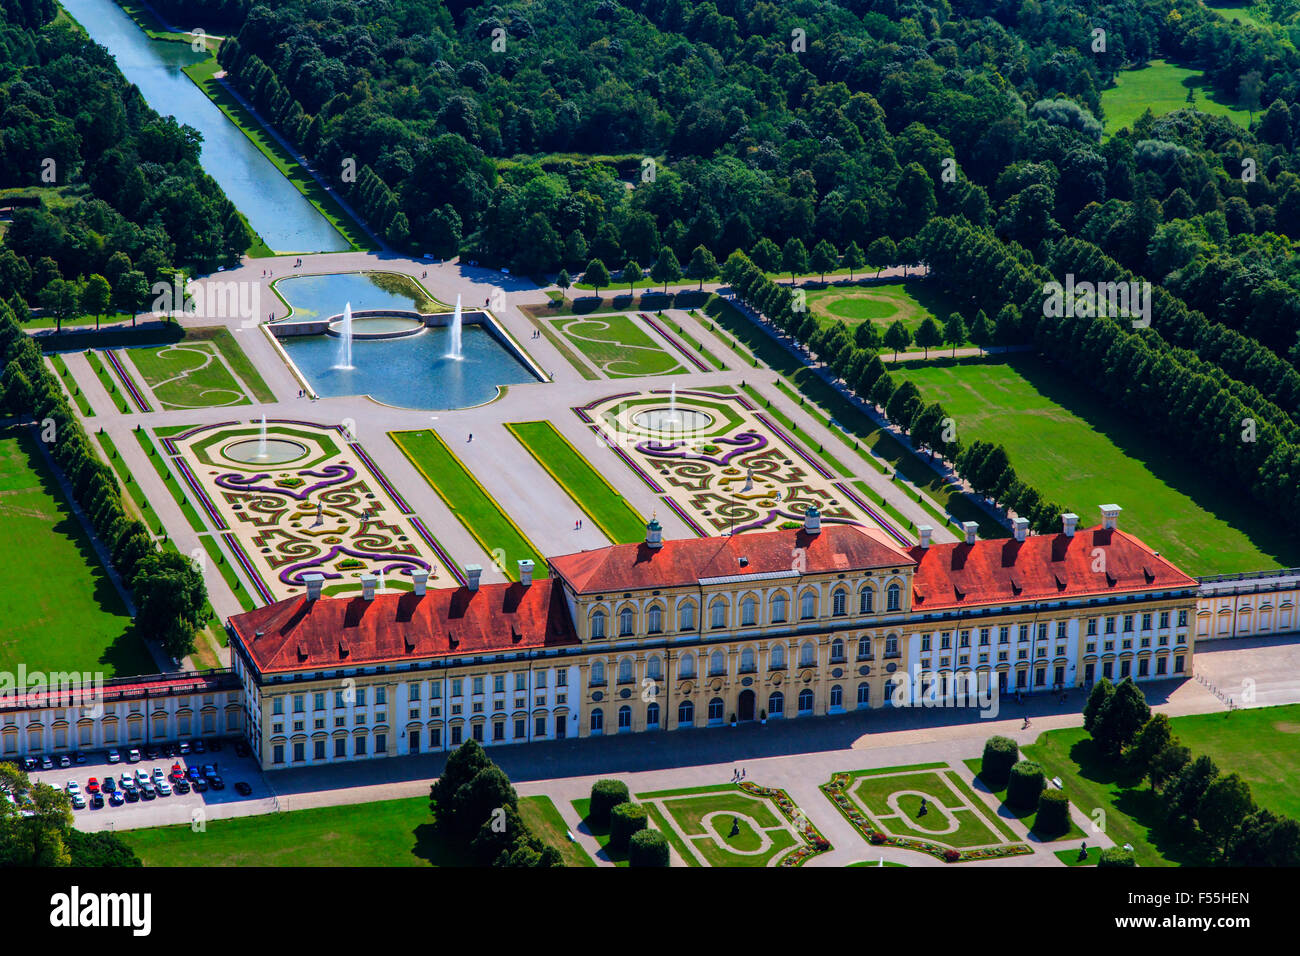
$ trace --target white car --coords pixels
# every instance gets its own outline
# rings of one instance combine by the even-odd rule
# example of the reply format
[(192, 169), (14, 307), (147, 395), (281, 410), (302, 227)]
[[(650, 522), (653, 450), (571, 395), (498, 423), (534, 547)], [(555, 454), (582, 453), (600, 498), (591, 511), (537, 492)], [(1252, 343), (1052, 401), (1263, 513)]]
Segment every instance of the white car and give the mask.
[(107, 759), (109, 764), (115, 764), (121, 762), (121, 756), (118, 750), (114, 749), (108, 752)]
[(67, 793), (70, 795), (76, 795), (80, 793), (80, 785), (75, 781), (68, 781), (65, 788)]
[(71, 803), (74, 809), (80, 810), (86, 808), (87, 804), (83, 796), (79, 793), (73, 793), (71, 796)]
[(164, 779), (159, 779), (155, 785), (156, 789), (159, 796), (168, 796), (172, 795), (172, 786)]

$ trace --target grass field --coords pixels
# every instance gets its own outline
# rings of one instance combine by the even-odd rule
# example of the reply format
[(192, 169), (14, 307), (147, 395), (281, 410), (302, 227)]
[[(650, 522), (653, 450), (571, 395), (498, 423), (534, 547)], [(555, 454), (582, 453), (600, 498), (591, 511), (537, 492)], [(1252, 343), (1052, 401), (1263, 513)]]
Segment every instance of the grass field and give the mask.
[(854, 443), (864, 446), (881, 462), (889, 465), (909, 483), (923, 489), (957, 524), (970, 520), (979, 523), (981, 537), (1006, 537), (1009, 533), (963, 495), (954, 492), (919, 458), (876, 425), (869, 417), (823, 381), (809, 368), (788, 352), (764, 330), (753, 323), (730, 303), (714, 295), (706, 305), (705, 311), (722, 329), (734, 336), (774, 371), (786, 377), (798, 391), (834, 418), (850, 446)]
[(258, 403), (272, 403), (277, 399), (229, 329), (223, 326), (187, 328), (184, 341), (188, 344), (204, 342), (210, 342), (220, 351), (227, 365), (239, 379), (247, 391), (251, 393)]
[[(994, 845), (999, 843), (998, 835), (957, 796), (945, 781), (946, 774), (936, 771), (917, 771), (897, 776), (879, 776), (858, 778), (850, 787), (849, 796), (864, 807), (889, 832), (897, 836), (925, 839), (957, 848)], [(947, 808), (958, 827), (951, 832), (944, 832), (951, 824), (939, 807)], [(930, 803), (926, 817), (919, 816), (922, 793)], [(905, 815), (915, 826), (908, 825), (900, 816)], [(891, 806), (891, 796), (897, 807)], [(973, 800), (972, 806), (981, 806)]]
[(505, 426), (585, 513), (613, 543), (628, 543), (643, 540), (646, 522), (626, 501), (554, 427), (549, 421), (509, 423)]
[(608, 825), (602, 826), (594, 825), (588, 818), (590, 803), (590, 798), (582, 798), (572, 801), (572, 806), (599, 846), (605, 853), (608, 859), (618, 867), (628, 867), (627, 853), (612, 850), (608, 847), (610, 836)]
[(158, 347), (126, 350), (125, 354), (146, 382), (163, 408), (180, 409), (248, 404), (248, 398), (223, 361), (214, 344), (199, 342), (184, 342)]
[(148, 456), (156, 471), (181, 509), (192, 529), (198, 532), (204, 532), (208, 530), (202, 521), (192, 503), (188, 502), (186, 491), (168, 467), (165, 458), (144, 429), (136, 429), (133, 433), (138, 443)]
[(1208, 754), (1224, 773), (1236, 771), (1248, 782), (1257, 804), (1300, 820), (1300, 704), (1277, 707), (1237, 709), (1232, 711), (1174, 718), (1171, 722), (1175, 733), (1194, 755)]
[(837, 285), (807, 291), (807, 306), (814, 316), (824, 324), (840, 320), (851, 328), (868, 321), (878, 325), (882, 331), (896, 320), (901, 320), (908, 331), (914, 333), (927, 317), (933, 318), (941, 325), (956, 306), (922, 279), (865, 285)]
[(512, 580), (518, 580), (518, 559), (530, 559), (534, 562), (533, 577), (539, 579), (547, 576), (547, 566), (540, 552), (452, 452), (437, 434), (429, 430), (389, 432), (393, 440), (439, 495), (456, 517), (488, 554), (501, 556), (501, 570)]
[[(1212, 98), (1210, 89), (1198, 71), (1184, 68), (1158, 59), (1139, 69), (1124, 71), (1116, 79), (1114, 86), (1101, 92), (1101, 101), (1105, 116), (1105, 126), (1107, 134), (1132, 125), (1148, 108), (1157, 116), (1180, 109), (1194, 107), (1201, 112), (1228, 117), (1244, 128), (1248, 124), (1249, 112), (1234, 105)], [(1196, 90), (1195, 104), (1187, 103), (1188, 88)]]
[[(1069, 839), (1084, 839), (1084, 832), (1070, 819), (1068, 829), (1063, 833), (1042, 834), (1036, 830), (1036, 824), (1037, 806), (1026, 810), (1009, 806), (1005, 803), (1007, 786), (995, 790), (982, 780), (980, 773), (982, 758), (974, 758), (963, 761), (976, 777), (997, 799), (1002, 809), (1025, 825), (1033, 835), (1046, 842), (1051, 842)], [(998, 822), (1006, 833), (1005, 827), (999, 818)], [(953, 776), (954, 780), (960, 779)]]
[(65, 391), (75, 403), (83, 418), (94, 417), (94, 412), (86, 396), (80, 389), (61, 355), (53, 352), (48, 358), (55, 373), (62, 383)]
[(519, 798), (518, 803), (520, 815), (533, 834), (559, 851), (566, 867), (595, 867), (595, 862), (578, 843), (570, 841), (566, 835), (567, 827), (551, 799), (544, 795)]
[(606, 376), (616, 378), (681, 373), (685, 371), (679, 362), (662, 348), (627, 315), (607, 315), (587, 318), (566, 318), (555, 321), (556, 328)]
[[(795, 845), (797, 839), (786, 829), (768, 801), (736, 791), (720, 791), (664, 800), (662, 806), (686, 836), (694, 850), (712, 867), (763, 867)], [(706, 823), (704, 818), (711, 814), (723, 814)], [(765, 833), (769, 842), (765, 849), (760, 829)]]
[(1238, 20), (1243, 23), (1261, 28), (1267, 28), (1271, 23), (1267, 10), (1260, 6), (1255, 5), (1251, 0), (1238, 0), (1238, 2), (1216, 2), (1203, 4), (1209, 9), (1219, 14), (1229, 21)]
[(155, 672), (156, 664), (135, 633), (123, 602), (97, 558), (82, 525), (75, 517), (29, 432), (14, 430), (0, 433), (0, 518), (6, 531), (0, 538), (0, 565), (5, 569), (0, 589), (0, 618), (6, 623), (0, 638), (0, 671), (14, 672), (20, 663), (33, 671), (102, 671), (105, 677)]
[(1245, 501), (1223, 493), (1222, 484), (1152, 440), (1139, 415), (1117, 414), (1086, 388), (1077, 385), (1035, 357), (1017, 354), (1002, 360), (965, 359), (954, 362), (907, 363), (895, 370), (895, 377), (915, 381), (925, 402), (939, 401), (957, 422), (958, 438), (965, 443), (977, 439), (1004, 444), (1017, 474), (1050, 498), (1080, 514), (1084, 527), (1099, 523), (1098, 504), (1115, 501), (1126, 508), (1121, 525), (1192, 575), (1300, 565), (1300, 541), (1289, 539)]

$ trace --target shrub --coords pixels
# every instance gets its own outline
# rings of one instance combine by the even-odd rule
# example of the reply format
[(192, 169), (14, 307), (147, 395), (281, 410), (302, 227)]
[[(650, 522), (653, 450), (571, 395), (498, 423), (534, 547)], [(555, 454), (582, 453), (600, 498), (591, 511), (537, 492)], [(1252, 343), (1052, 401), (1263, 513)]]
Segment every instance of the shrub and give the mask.
[(960, 850), (949, 848), (943, 851), (942, 857), (945, 862), (953, 863), (960, 861)]
[(668, 867), (670, 863), (668, 844), (663, 834), (655, 830), (643, 829), (631, 835), (628, 847), (628, 867)]
[(1052, 789), (1045, 789), (1040, 795), (1036, 819), (1033, 829), (1036, 834), (1044, 838), (1056, 836), (1065, 833), (1069, 828), (1068, 800), (1064, 792)]
[(628, 850), (631, 836), (647, 828), (647, 811), (641, 805), (630, 802), (623, 802), (613, 807), (610, 813), (610, 833), (609, 846), (611, 850), (624, 852)]
[(614, 779), (602, 779), (596, 781), (592, 786), (588, 818), (591, 825), (604, 828), (610, 825), (610, 813), (615, 806), (630, 801), (630, 792), (625, 782)]
[(986, 741), (983, 753), (980, 776), (983, 781), (990, 789), (1000, 790), (1007, 786), (1010, 771), (1019, 759), (1018, 745), (1014, 740), (1001, 736), (993, 736)]
[(1006, 802), (1009, 806), (1021, 809), (1031, 809), (1035, 807), (1045, 786), (1044, 774), (1040, 765), (1035, 762), (1026, 760), (1015, 764), (1010, 771), (1007, 788)]
[(1097, 867), (1137, 867), (1134, 852), (1120, 847), (1112, 847), (1101, 850)]

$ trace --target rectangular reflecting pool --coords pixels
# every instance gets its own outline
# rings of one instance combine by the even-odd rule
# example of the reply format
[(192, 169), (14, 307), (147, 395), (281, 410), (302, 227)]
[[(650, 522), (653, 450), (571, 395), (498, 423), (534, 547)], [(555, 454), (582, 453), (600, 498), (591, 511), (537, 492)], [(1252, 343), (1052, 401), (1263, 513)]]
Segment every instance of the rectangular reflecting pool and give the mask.
[(332, 335), (293, 336), (280, 340), (283, 347), (320, 397), (368, 395), (381, 402), (395, 406), (436, 410), (474, 406), (494, 399), (500, 386), (538, 381), (490, 332), (475, 323), (463, 326), (461, 360), (447, 357), (451, 332), (445, 327), (430, 327), (412, 336), (377, 340), (353, 339), (351, 350), (353, 368), (339, 368), (341, 339)]

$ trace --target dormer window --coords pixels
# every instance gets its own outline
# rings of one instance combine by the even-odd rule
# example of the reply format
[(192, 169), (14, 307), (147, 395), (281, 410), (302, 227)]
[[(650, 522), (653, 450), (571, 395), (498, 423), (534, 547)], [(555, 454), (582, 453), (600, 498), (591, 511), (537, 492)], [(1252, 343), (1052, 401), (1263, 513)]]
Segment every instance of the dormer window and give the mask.
[(605, 612), (598, 610), (591, 615), (591, 638), (598, 639), (605, 637)]

